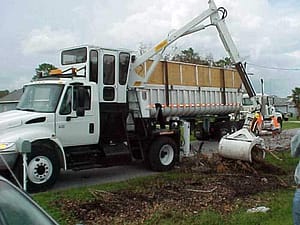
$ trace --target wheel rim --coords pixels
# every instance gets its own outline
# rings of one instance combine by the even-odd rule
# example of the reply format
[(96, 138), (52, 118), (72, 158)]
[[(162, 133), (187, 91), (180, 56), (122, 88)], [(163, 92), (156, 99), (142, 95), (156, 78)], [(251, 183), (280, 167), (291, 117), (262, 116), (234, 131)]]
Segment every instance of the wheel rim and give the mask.
[(29, 162), (27, 171), (29, 180), (35, 184), (39, 184), (44, 183), (49, 180), (49, 179), (51, 176), (53, 171), (53, 167), (50, 159), (44, 156), (38, 156), (34, 158)]
[(166, 166), (172, 163), (174, 156), (174, 151), (171, 145), (167, 144), (165, 146), (164, 144), (160, 150), (159, 154), (159, 158), (161, 163), (162, 164)]

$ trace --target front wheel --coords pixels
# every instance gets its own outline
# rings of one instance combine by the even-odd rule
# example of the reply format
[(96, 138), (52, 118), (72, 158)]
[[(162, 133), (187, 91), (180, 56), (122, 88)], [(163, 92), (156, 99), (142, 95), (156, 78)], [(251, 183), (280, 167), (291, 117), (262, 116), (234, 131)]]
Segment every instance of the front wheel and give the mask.
[[(27, 191), (32, 192), (44, 191), (48, 189), (53, 186), (59, 174), (60, 170), (58, 157), (55, 151), (51, 149), (47, 146), (42, 144), (36, 145), (38, 144), (33, 144), (31, 153), (27, 155)], [(18, 167), (18, 174), (22, 174), (19, 176), (21, 182), (23, 181), (22, 164), (22, 159), (21, 162)]]
[(159, 171), (166, 171), (172, 169), (179, 155), (179, 151), (177, 147), (175, 142), (171, 138), (167, 137), (160, 137), (156, 139), (155, 139), (153, 143), (151, 144), (148, 155), (149, 163), (152, 170)]

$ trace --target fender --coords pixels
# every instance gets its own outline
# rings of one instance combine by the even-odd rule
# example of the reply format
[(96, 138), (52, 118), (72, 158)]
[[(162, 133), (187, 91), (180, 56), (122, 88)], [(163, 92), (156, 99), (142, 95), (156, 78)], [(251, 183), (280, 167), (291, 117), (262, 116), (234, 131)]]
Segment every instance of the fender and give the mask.
[[(57, 146), (58, 153), (60, 160), (60, 165), (65, 171), (67, 168), (66, 163), (66, 159), (63, 146), (62, 145), (59, 139), (57, 138), (52, 130), (46, 127), (35, 127), (34, 129), (31, 127), (18, 127), (18, 129), (12, 129), (7, 132), (0, 137), (1, 142), (13, 143), (15, 144), (19, 138), (21, 138), (25, 140), (27, 140), (31, 143), (43, 142), (52, 143)], [(11, 148), (7, 149), (9, 151), (17, 151), (16, 145), (13, 145)]]
[(55, 137), (53, 137), (49, 139), (40, 139), (36, 140), (33, 142), (32, 143), (42, 142), (48, 144), (52, 144), (56, 145), (60, 162), (60, 167), (64, 169), (62, 170), (67, 170), (66, 156), (65, 155), (64, 149), (59, 139)]

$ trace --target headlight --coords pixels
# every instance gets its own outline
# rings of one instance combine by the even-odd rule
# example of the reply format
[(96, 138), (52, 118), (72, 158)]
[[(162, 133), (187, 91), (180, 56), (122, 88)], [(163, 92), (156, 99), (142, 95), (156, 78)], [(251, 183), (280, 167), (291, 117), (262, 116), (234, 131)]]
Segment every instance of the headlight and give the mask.
[(14, 146), (16, 144), (14, 143), (0, 143), (0, 150), (5, 150), (10, 148)]

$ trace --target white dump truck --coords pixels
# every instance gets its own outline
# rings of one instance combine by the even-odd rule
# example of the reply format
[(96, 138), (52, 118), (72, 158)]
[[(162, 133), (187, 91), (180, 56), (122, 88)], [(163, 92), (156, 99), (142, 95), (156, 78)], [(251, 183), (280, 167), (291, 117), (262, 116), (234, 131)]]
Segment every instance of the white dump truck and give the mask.
[[(24, 174), (28, 177), (27, 187), (29, 191), (45, 190), (54, 184), (61, 170), (78, 170), (123, 164), (136, 160), (142, 160), (154, 170), (162, 171), (171, 169), (178, 160), (182, 145), (181, 124), (185, 125), (185, 147), (189, 148), (188, 141), (189, 125), (185, 121), (191, 122), (199, 137), (216, 133), (226, 133), (239, 127), (230, 115), (239, 113), (243, 88), (251, 98), (255, 93), (241, 62), (238, 53), (225, 24), (226, 11), (223, 7), (217, 8), (213, 0), (210, 0), (208, 9), (181, 28), (173, 32), (143, 55), (137, 57), (133, 51), (122, 49), (110, 49), (88, 45), (65, 49), (61, 51), (60, 69), (51, 71), (49, 76), (41, 76), (24, 86), (24, 92), (16, 110), (0, 113), (0, 170), (4, 171), (10, 168), (21, 178)], [(182, 63), (161, 61), (164, 49), (181, 37), (202, 30), (206, 27), (200, 23), (210, 18), (210, 25), (217, 28), (222, 42), (231, 57), (232, 62), (236, 64), (236, 69), (225, 69)]]

